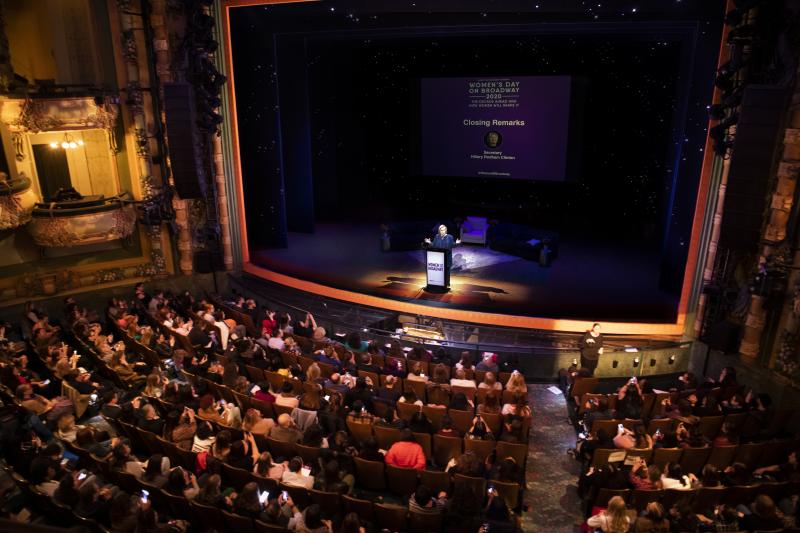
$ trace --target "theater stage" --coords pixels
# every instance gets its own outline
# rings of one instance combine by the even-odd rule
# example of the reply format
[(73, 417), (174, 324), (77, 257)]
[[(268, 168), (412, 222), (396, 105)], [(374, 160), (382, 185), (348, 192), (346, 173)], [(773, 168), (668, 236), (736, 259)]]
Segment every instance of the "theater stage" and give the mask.
[(454, 269), (451, 275), (451, 292), (444, 294), (429, 294), (422, 289), (426, 285), (422, 250), (381, 252), (377, 226), (318, 222), (315, 234), (290, 233), (288, 249), (250, 250), (250, 260), (253, 264), (278, 273), (340, 289), (418, 304), (476, 311), (537, 317), (585, 320), (656, 323), (676, 322), (678, 297), (658, 289), (659, 257), (656, 252), (560, 239), (559, 256), (548, 269), (536, 263), (474, 245), (462, 245), (454, 249)]

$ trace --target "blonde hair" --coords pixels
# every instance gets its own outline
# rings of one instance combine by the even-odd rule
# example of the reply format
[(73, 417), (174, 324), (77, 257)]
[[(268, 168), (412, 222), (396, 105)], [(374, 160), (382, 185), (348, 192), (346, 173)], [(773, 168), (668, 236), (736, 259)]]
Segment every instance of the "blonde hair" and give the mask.
[(622, 497), (618, 496), (614, 496), (609, 501), (606, 511), (605, 511), (609, 519), (609, 533), (624, 533), (628, 531), (629, 527), (629, 520), (627, 516), (626, 504)]
[(306, 381), (310, 383), (316, 382), (316, 380), (320, 378), (321, 374), (321, 370), (318, 364), (315, 362), (308, 366), (306, 373)]
[(59, 418), (57, 423), (59, 432), (64, 433), (68, 432), (74, 428), (75, 423), (75, 419), (74, 415), (70, 414), (64, 414)]
[(149, 347), (154, 333), (150, 326), (143, 326), (140, 330), (141, 338), (139, 342), (143, 345)]
[(514, 392), (523, 391), (527, 391), (527, 386), (525, 382), (524, 376), (518, 371), (513, 371), (506, 384), (505, 389)]
[(255, 409), (251, 408), (246, 411), (244, 419), (242, 423), (242, 430), (248, 431), (260, 421), (262, 417), (260, 412)]

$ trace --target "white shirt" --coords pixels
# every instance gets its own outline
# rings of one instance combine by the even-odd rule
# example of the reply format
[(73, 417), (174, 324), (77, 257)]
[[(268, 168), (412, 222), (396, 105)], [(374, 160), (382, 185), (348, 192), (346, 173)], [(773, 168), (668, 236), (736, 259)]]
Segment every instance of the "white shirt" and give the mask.
[(275, 404), (288, 407), (294, 407), (292, 408), (298, 407), (299, 403), (298, 398), (294, 397), (287, 397), (280, 394), (275, 398)]
[(285, 344), (284, 340), (278, 337), (269, 337), (268, 344), (269, 348), (274, 349), (279, 351), (283, 351), (285, 347)]
[(463, 379), (458, 379), (454, 378), (450, 380), (451, 386), (466, 387), (472, 388), (476, 388), (475, 382), (473, 380)]
[(692, 487), (689, 478), (686, 476), (682, 476), (682, 479), (685, 484), (681, 484), (681, 480), (667, 477), (663, 474), (661, 478), (663, 488), (666, 489), (691, 490)]
[(292, 472), (287, 469), (283, 474), (281, 478), (282, 482), (290, 486), (303, 487), (309, 490), (313, 488), (314, 482), (314, 478), (311, 476), (305, 476), (300, 472)]

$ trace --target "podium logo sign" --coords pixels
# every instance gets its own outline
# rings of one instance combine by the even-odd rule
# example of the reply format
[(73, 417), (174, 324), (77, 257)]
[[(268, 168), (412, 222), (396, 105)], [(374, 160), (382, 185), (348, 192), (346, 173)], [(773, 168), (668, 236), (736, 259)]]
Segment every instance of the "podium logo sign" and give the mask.
[(445, 287), (445, 256), (444, 252), (432, 251), (427, 251), (427, 285)]

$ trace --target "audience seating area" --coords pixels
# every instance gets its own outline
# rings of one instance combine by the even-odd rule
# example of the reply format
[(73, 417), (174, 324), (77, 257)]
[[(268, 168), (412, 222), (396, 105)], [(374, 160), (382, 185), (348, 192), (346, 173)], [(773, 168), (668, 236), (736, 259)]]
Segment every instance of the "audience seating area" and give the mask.
[[(351, 531), (354, 523), (368, 530), (476, 531), (486, 523), (511, 532), (518, 529), (531, 416), (522, 375), (498, 369), (494, 361), (485, 360), (486, 368), (475, 367), (466, 357), (456, 363), (416, 347), (404, 350), (398, 345), (385, 350), (356, 337), (341, 343), (330, 340), (314, 326), (311, 338), (294, 333), (288, 318), (270, 312), (258, 317), (260, 307), (208, 295), (196, 302), (190, 295), (146, 295), (139, 286), (132, 303), (112, 300), (101, 325), (71, 301), (66, 301), (65, 320), (56, 327), (41, 310), (32, 310), (21, 329), (30, 336), (7, 346), (0, 359), (4, 369), (0, 395), (14, 424), (3, 430), (4, 469), (21, 494), (15, 508), (28, 508), (45, 523), (85, 526), (94, 531), (172, 530), (183, 531)], [(113, 496), (94, 501), (104, 512), (81, 513), (82, 506), (67, 505), (52, 483), (81, 493), (79, 473)], [(159, 484), (141, 473), (162, 456), (170, 467), (159, 473), (170, 481)], [(97, 456), (97, 447), (79, 445), (76, 434), (86, 427), (107, 453)], [(425, 461), (412, 467), (402, 465), (405, 451), (418, 446)], [(255, 489), (266, 498), (256, 511), (239, 503)], [(61, 466), (54, 472), (37, 468), (54, 451)], [(213, 505), (203, 498), (216, 481), (222, 494)], [(186, 425), (191, 416), (193, 431), (176, 439), (177, 420)], [(295, 462), (309, 472), (293, 472)], [(149, 492), (148, 502), (141, 501), (143, 491)], [(516, 382), (516, 392), (504, 387)]]
[[(736, 382), (734, 370), (727, 367), (719, 379), (697, 384), (692, 375), (684, 374), (669, 391), (642, 392), (651, 389), (644, 383), (629, 383), (613, 394), (594, 393), (599, 384), (598, 379), (576, 377), (569, 395), (574, 404), (577, 427), (582, 430), (574, 456), (583, 463), (579, 487), (590, 522), (617, 512), (628, 512), (633, 531), (639, 531), (637, 524), (646, 519), (646, 524), (661, 523), (666, 529), (655, 528), (648, 531), (795, 531), (800, 475), (796, 454), (800, 447), (800, 440), (788, 432), (796, 411), (772, 409), (769, 395), (748, 393)], [(622, 418), (623, 414), (638, 414), (638, 418)]]

